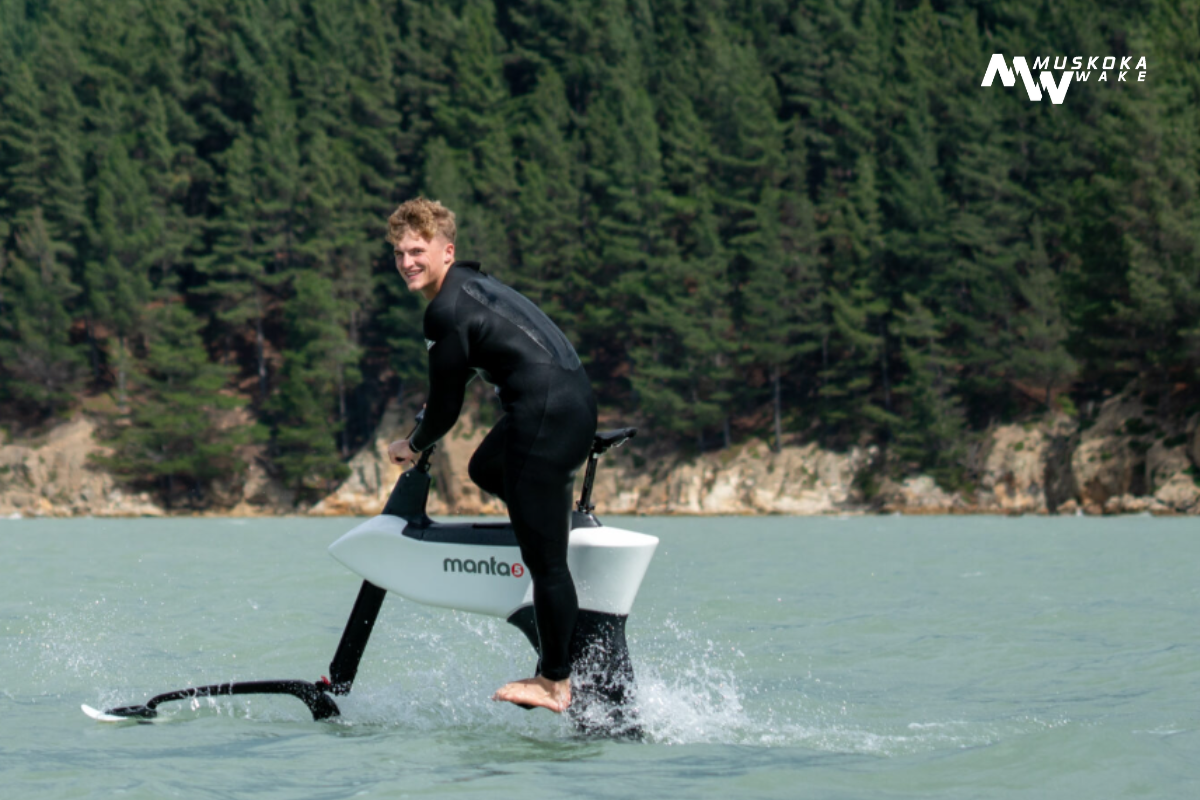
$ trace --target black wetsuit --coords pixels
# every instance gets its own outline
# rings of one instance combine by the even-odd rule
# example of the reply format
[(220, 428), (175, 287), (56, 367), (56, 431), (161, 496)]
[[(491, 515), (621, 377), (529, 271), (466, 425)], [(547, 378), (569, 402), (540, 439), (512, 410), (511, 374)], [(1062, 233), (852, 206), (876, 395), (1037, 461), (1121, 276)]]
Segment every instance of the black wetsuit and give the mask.
[(530, 300), (491, 277), (481, 274), (475, 262), (456, 262), (449, 270), (440, 289), (425, 311), (424, 332), (429, 353), (430, 389), (425, 416), (409, 441), (414, 451), (426, 449), (450, 430), (461, 411), (467, 383), (476, 373), (497, 387), (505, 415), (486, 437), (469, 462), (469, 475), (481, 488), (505, 500), (524, 561), (533, 582), (534, 608), (541, 648), (540, 674), (551, 680), (562, 680), (570, 675), (569, 648), (578, 608), (576, 590), (566, 563), (574, 471), (586, 460), (596, 431), (596, 401), (577, 354), (562, 332)]

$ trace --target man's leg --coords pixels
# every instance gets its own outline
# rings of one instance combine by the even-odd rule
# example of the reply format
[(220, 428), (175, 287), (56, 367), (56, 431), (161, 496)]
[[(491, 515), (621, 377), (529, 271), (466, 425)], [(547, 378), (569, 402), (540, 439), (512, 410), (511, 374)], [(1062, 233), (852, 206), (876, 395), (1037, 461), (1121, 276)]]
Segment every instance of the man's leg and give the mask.
[(513, 526), (533, 583), (534, 610), (541, 655), (540, 674), (531, 679), (509, 683), (497, 692), (494, 699), (564, 711), (570, 701), (570, 647), (578, 610), (578, 600), (567, 562), (573, 475), (589, 454), (596, 427), (595, 400), (585, 374), (581, 368), (573, 374), (548, 369), (540, 408), (530, 402), (510, 414), (504, 466), (505, 496)]
[(527, 470), (518, 487), (509, 487), (513, 498), (508, 506), (525, 564), (529, 570), (533, 584), (533, 601), (541, 653), (540, 674), (552, 681), (561, 681), (571, 676), (570, 645), (578, 610), (577, 592), (567, 563), (570, 511), (570, 485), (561, 480), (532, 479)]
[[(553, 669), (551, 673), (562, 676), (551, 680), (544, 675), (506, 685), (493, 697), (531, 706), (539, 706), (562, 712), (569, 703), (569, 646), (578, 604), (573, 583), (566, 565), (566, 544), (569, 531), (570, 486), (566, 486), (566, 501), (563, 514), (566, 521), (561, 534), (551, 534), (547, 547), (540, 546), (543, 536), (531, 532), (555, 530), (556, 526), (540, 518), (544, 500), (555, 492), (549, 487), (526, 485), (525, 479), (515, 482), (523, 488), (505, 487), (506, 468), (516, 475), (526, 474), (524, 456), (506, 463), (509, 419), (506, 415), (488, 434), (472, 456), (467, 470), (475, 485), (507, 502), (522, 551), (522, 558), (533, 582), (535, 617), (539, 632), (539, 648), (544, 658), (547, 637), (556, 655), (552, 660), (564, 665)], [(557, 636), (542, 637), (542, 630), (559, 632)], [(565, 642), (565, 646), (557, 644), (558, 639)]]
[(571, 485), (562, 479), (534, 478), (526, 468), (518, 481), (510, 481), (507, 488), (509, 512), (521, 549), (523, 559), (532, 579), (534, 608), (541, 657), (539, 673), (536, 677), (508, 684), (497, 692), (494, 699), (564, 711), (570, 702), (570, 647), (578, 610), (577, 594), (567, 563)]
[(508, 419), (506, 415), (488, 434), (472, 456), (468, 466), (468, 474), (472, 481), (484, 491), (499, 497), (502, 501), (506, 501), (504, 482), (504, 463), (507, 438)]

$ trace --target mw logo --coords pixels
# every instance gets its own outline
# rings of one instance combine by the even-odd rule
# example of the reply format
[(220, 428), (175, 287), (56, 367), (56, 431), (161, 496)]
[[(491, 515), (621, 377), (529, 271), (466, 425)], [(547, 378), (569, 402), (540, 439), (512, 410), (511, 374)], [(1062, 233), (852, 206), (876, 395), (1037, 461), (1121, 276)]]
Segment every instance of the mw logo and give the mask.
[(1013, 57), (1011, 69), (1002, 54), (993, 54), (982, 82), (982, 87), (990, 87), (998, 74), (1004, 86), (1014, 87), (1017, 75), (1021, 76), (1029, 101), (1041, 101), (1043, 88), (1049, 93), (1052, 103), (1061, 104), (1073, 79), (1085, 83), (1094, 74), (1099, 74), (1094, 83), (1107, 83), (1109, 70), (1116, 73), (1115, 83), (1127, 83), (1126, 76), (1132, 72), (1136, 73), (1136, 82), (1144, 82), (1147, 74), (1145, 56), (1138, 58), (1136, 65), (1131, 66), (1134, 56), (1121, 57), (1111, 56), (1075, 57), (1057, 56), (1053, 58), (1053, 69), (1062, 73), (1057, 85), (1051, 73), (1051, 57), (1036, 57), (1031, 69), (1040, 71), (1039, 79), (1036, 83), (1026, 57)]
[[(1025, 57), (1013, 57), (1013, 66), (1011, 70), (1002, 54), (993, 54), (981, 85), (985, 87), (990, 87), (998, 73), (1005, 87), (1014, 87), (1017, 73), (1022, 79), (1030, 101), (1041, 101), (1042, 91), (1034, 80)], [(1065, 71), (1057, 86), (1050, 71), (1043, 70), (1040, 75), (1041, 86), (1049, 92), (1053, 104), (1061, 104), (1073, 77), (1073, 71)], [(1048, 59), (1039, 59), (1034, 66), (1041, 66), (1043, 61), (1048, 62)]]

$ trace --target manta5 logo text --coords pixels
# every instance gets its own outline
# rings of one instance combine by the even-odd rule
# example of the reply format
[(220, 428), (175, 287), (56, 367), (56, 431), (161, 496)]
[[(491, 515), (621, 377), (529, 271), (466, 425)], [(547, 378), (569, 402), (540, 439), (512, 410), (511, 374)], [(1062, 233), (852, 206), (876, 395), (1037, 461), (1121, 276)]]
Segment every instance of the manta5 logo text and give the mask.
[(444, 572), (460, 572), (464, 573), (509, 576), (520, 578), (526, 573), (523, 565), (515, 562), (511, 564), (497, 561), (495, 557), (491, 557), (490, 560), (481, 559), (477, 560), (467, 559), (445, 558), (443, 564)]
[(1013, 57), (1011, 69), (1003, 54), (993, 54), (982, 82), (982, 87), (990, 87), (998, 74), (1005, 87), (1014, 87), (1017, 74), (1022, 78), (1029, 100), (1039, 102), (1042, 98), (1042, 88), (1046, 89), (1053, 104), (1061, 104), (1073, 79), (1086, 82), (1098, 73), (1095, 82), (1109, 82), (1108, 73), (1112, 71), (1118, 73), (1113, 83), (1128, 82), (1127, 77), (1132, 71), (1137, 73), (1137, 81), (1144, 82), (1146, 75), (1146, 59), (1143, 55), (1131, 66), (1134, 56), (1118, 58), (1114, 56), (1101, 57), (1061, 56), (1053, 58), (1053, 69), (1062, 72), (1057, 84), (1051, 71), (1051, 57), (1035, 57), (1032, 70), (1040, 70), (1039, 82), (1035, 82), (1027, 59), (1021, 56)]

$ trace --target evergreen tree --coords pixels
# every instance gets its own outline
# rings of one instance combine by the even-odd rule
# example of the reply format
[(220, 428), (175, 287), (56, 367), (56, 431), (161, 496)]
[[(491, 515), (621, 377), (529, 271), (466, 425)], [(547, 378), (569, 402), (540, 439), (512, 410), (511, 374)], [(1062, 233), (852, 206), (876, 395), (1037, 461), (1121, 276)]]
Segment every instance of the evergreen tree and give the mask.
[[(493, 269), (512, 265), (513, 210), (517, 193), (514, 156), (511, 138), (513, 109), (503, 70), (504, 41), (496, 27), (496, 10), (491, 0), (469, 0), (455, 16), (447, 8), (411, 9), (411, 52), (403, 53), (415, 74), (407, 79), (414, 87), (411, 114), (419, 119), (418, 126), (430, 133), (421, 143), (424, 193), (454, 209), (459, 219), (457, 250), (462, 257), (479, 260)], [(460, 46), (469, 40), (471, 47)]]
[[(308, 143), (302, 204), (298, 212), (303, 239), (296, 247), (303, 268), (330, 278), (329, 286), (337, 303), (334, 317), (327, 321), (342, 328), (347, 346), (357, 351), (359, 328), (365, 321), (362, 309), (366, 305), (371, 281), (370, 267), (372, 251), (378, 251), (379, 244), (370, 242), (358, 227), (362, 217), (353, 213), (339, 213), (339, 197), (354, 197), (354, 186), (339, 185), (338, 175), (354, 177), (358, 166), (345, 152), (340, 159), (335, 156), (323, 131), (317, 130)], [(348, 397), (357, 382), (359, 372), (347, 356), (336, 375), (337, 403), (342, 455), (349, 458), (349, 442), (347, 438)]]
[(0, 287), (5, 312), (0, 317), (0, 368), (5, 374), (3, 393), (36, 416), (44, 418), (61, 412), (73, 404), (83, 362), (82, 356), (70, 342), (71, 316), (69, 306), (80, 290), (71, 280), (62, 259), (68, 248), (52, 238), (40, 208), (35, 208), (28, 222), (21, 224), (14, 236), (17, 249), (6, 261)]
[[(40, 152), (34, 161), (41, 187), (36, 202), (43, 210), (50, 235), (64, 247), (63, 254), (72, 260), (89, 235), (84, 176), (84, 111), (72, 85), (77, 78), (72, 68), (74, 44), (69, 35), (52, 18), (43, 33), (37, 57), (34, 61), (34, 77), (42, 88), (39, 121)], [(20, 210), (15, 218), (22, 219)]]
[(822, 399), (821, 416), (831, 434), (842, 439), (852, 432), (865, 430), (874, 433), (895, 420), (887, 407), (885, 317), (889, 308), (879, 289), (883, 251), (883, 233), (874, 157), (861, 155), (852, 174), (855, 179), (844, 198), (827, 194), (822, 203), (829, 213), (829, 223), (821, 233), (827, 253), (822, 299), (826, 316), (822, 344), (822, 364), (818, 394)]
[(157, 490), (170, 507), (182, 500), (192, 507), (204, 506), (209, 488), (214, 480), (236, 478), (246, 467), (236, 455), (236, 447), (249, 441), (252, 429), (227, 425), (226, 414), (245, 402), (224, 390), (234, 370), (211, 362), (200, 339), (201, 322), (181, 303), (169, 302), (155, 310), (148, 321), (148, 349), (134, 376), (129, 412), (116, 425), (108, 442), (113, 452), (96, 460), (132, 484), (150, 486)]
[(89, 314), (89, 331), (95, 339), (94, 326), (99, 325), (109, 332), (114, 341), (109, 357), (117, 375), (117, 405), (124, 409), (128, 396), (131, 338), (141, 333), (144, 311), (152, 295), (148, 257), (153, 255), (153, 243), (159, 238), (162, 220), (152, 217), (150, 194), (135, 163), (130, 160), (120, 143), (114, 142), (101, 167), (96, 183), (96, 241), (85, 269)]
[[(808, 193), (806, 129), (798, 119), (793, 119), (787, 134), (791, 157), (781, 191), (780, 210), (780, 234), (783, 263), (780, 272), (785, 283), (775, 302), (788, 312), (783, 328), (788, 332), (785, 339), (779, 326), (770, 328), (776, 347), (774, 354), (768, 351), (768, 358), (773, 360), (771, 380), (775, 439), (777, 449), (782, 443), (784, 413), (783, 394), (785, 373), (790, 373), (792, 384), (799, 384), (793, 392), (798, 402), (806, 400), (817, 384), (811, 358), (821, 350), (821, 342), (828, 330), (823, 317), (819, 252), (816, 212)], [(759, 294), (765, 305), (771, 288), (768, 284)], [(752, 308), (751, 319), (758, 319)]]
[(905, 368), (905, 379), (895, 389), (897, 395), (905, 400), (906, 414), (892, 425), (895, 435), (892, 452), (905, 470), (915, 467), (929, 473), (942, 485), (953, 490), (961, 487), (965, 477), (963, 429), (965, 421), (960, 402), (956, 395), (952, 374), (953, 360), (943, 344), (943, 336), (937, 318), (914, 295), (905, 294), (902, 308), (897, 309), (895, 330), (901, 345), (901, 354)]
[(1010, 373), (1016, 381), (1029, 384), (1031, 388), (1043, 392), (1046, 406), (1050, 408), (1054, 392), (1070, 386), (1078, 370), (1078, 364), (1067, 351), (1065, 345), (1068, 335), (1067, 325), (1061, 311), (1057, 278), (1050, 267), (1045, 251), (1039, 226), (1035, 226), (1033, 233), (1032, 255), (1027, 274), (1019, 282), (1018, 287), (1024, 307), (1016, 314), (1012, 327), (1014, 332), (1010, 366)]
[[(667, 353), (669, 344), (654, 345), (651, 337), (637, 329), (639, 318), (655, 325), (660, 318), (652, 306), (689, 291), (671, 260), (679, 253), (666, 235), (660, 131), (646, 87), (651, 74), (637, 35), (645, 32), (643, 19), (637, 19), (615, 12), (596, 35), (607, 60), (581, 118), (580, 141), (587, 166), (584, 182), (583, 243), (589, 257), (572, 277), (573, 286), (592, 300), (580, 308), (577, 345), (583, 358), (602, 374), (637, 374), (648, 354), (665, 362), (666, 370), (689, 370), (689, 364), (711, 363), (718, 343), (693, 321), (689, 326), (683, 306), (675, 320), (686, 327), (668, 334), (677, 342), (694, 330), (691, 345)], [(697, 369), (689, 378), (686, 388), (668, 390), (683, 395), (670, 401), (672, 405), (689, 404), (691, 408), (674, 422), (702, 435), (702, 428), (720, 418), (720, 405), (709, 394), (714, 376)], [(707, 293), (714, 288), (698, 274), (692, 286)], [(629, 336), (612, 336), (629, 322), (634, 322)], [(640, 357), (633, 352), (639, 346), (652, 348)], [(651, 412), (656, 420), (664, 416)]]
[(1197, 25), (1197, 10), (1157, 3), (1150, 18), (1134, 33), (1129, 54), (1154, 52), (1155, 80), (1129, 85), (1113, 98), (1105, 127), (1108, 170), (1096, 176), (1093, 208), (1107, 211), (1102, 241), (1108, 248), (1081, 265), (1088, 295), (1108, 295), (1106, 320), (1109, 332), (1102, 340), (1104, 350), (1119, 357), (1118, 364), (1142, 378), (1147, 388), (1157, 394), (1170, 390), (1178, 381), (1191, 379), (1200, 365), (1200, 352), (1196, 350), (1195, 323), (1200, 310), (1200, 115), (1195, 100), (1200, 87), (1200, 72), (1196, 65), (1200, 47), (1193, 35)]
[[(375, 423), (384, 389), (425, 380), (420, 302), (399, 283), (381, 235), (392, 204), (422, 191), (446, 202), (461, 218), (460, 250), (537, 300), (578, 345), (607, 412), (637, 413), (661, 432), (703, 444), (736, 425), (772, 427), (774, 442), (816, 420), (826, 444), (880, 443), (907, 469), (928, 470), (946, 484), (964, 480), (960, 445), (995, 420), (1034, 412), (1058, 395), (1086, 401), (1134, 381), (1168, 411), (1190, 405), (1200, 364), (1200, 118), (1200, 48), (1195, 2), (1100, 7), (1078, 0), (1049, 4), (863, 0), (588, 2), (556, 0), (360, 0), (168, 0), (109, 4), (0, 2), (0, 411), (28, 418), (66, 411), (79, 393), (113, 390), (132, 416), (163, 378), (147, 361), (170, 324), (151, 310), (163, 302), (202, 314), (201, 343), (218, 363), (239, 365), (259, 416), (271, 422), (290, 483), (314, 497)], [(979, 87), (987, 53), (1032, 55), (1073, 52), (1149, 58), (1147, 81), (1103, 82), (1076, 73), (1065, 104), (1029, 103), (1023, 88)], [(80, 388), (80, 353), (91, 353), (94, 381)], [(196, 480), (183, 474), (169, 493), (177, 501)]]
[(10, 54), (0, 67), (0, 237), (0, 245), (9, 246), (13, 226), (30, 218), (42, 195), (39, 175), (44, 123), (39, 112), (40, 94), (28, 65), (19, 62)]
[(821, 32), (828, 23), (823, 3), (800, 3), (779, 14), (776, 34), (762, 46), (780, 92), (780, 117), (785, 123), (786, 169), (781, 201), (781, 236), (786, 266), (788, 319), (792, 328), (791, 352), (787, 363), (772, 376), (776, 441), (782, 439), (784, 371), (790, 372), (793, 391), (807, 413), (816, 411), (814, 402), (819, 385), (819, 372), (828, 363), (829, 323), (824, 307), (822, 274), (824, 265), (819, 219), (822, 215), (814, 201), (814, 191), (819, 191), (823, 164), (822, 152), (828, 152), (829, 140), (823, 131), (829, 113), (825, 109), (825, 74), (831, 63), (826, 47), (831, 43)]
[(549, 65), (540, 68), (536, 86), (517, 106), (516, 152), (519, 183), (515, 227), (515, 263), (520, 266), (515, 286), (532, 297), (574, 342), (576, 322), (587, 300), (574, 278), (586, 262), (579, 215), (582, 208), (583, 161), (566, 96), (566, 87), (558, 73)]
[(272, 453), (286, 484), (302, 498), (311, 499), (329, 490), (350, 472), (339, 456), (336, 439), (340, 426), (333, 413), (338, 381), (347, 375), (357, 381), (355, 369), (359, 354), (337, 321), (339, 310), (331, 282), (313, 272), (298, 272), (294, 280), (295, 295), (285, 305), (285, 325), (287, 341), (278, 387), (265, 408), (272, 421)]
[(821, 365), (818, 375), (821, 418), (828, 438), (843, 442), (858, 434), (877, 435), (894, 417), (888, 409), (889, 379), (887, 375), (886, 324), (888, 304), (882, 283), (886, 241), (879, 180), (882, 133), (890, 127), (886, 97), (889, 73), (888, 55), (893, 46), (891, 17), (880, 2), (866, 2), (859, 6), (834, 1), (814, 14), (814, 23), (823, 37), (830, 64), (820, 72), (819, 94), (811, 104), (815, 114), (813, 133), (819, 179), (817, 190), (817, 214), (825, 221), (817, 233), (821, 240), (824, 319), (821, 329)]
[(729, 286), (728, 303), (740, 334), (737, 342), (739, 362), (754, 383), (770, 382), (775, 448), (782, 446), (782, 376), (798, 351), (796, 339), (803, 322), (799, 305), (808, 286), (792, 285), (794, 263), (785, 261), (783, 219), (785, 197), (784, 182), (789, 178), (785, 156), (785, 125), (778, 118), (779, 99), (770, 76), (766, 74), (753, 47), (711, 30), (703, 62), (707, 65), (712, 135), (712, 174)]
[(289, 79), (282, 65), (272, 64), (263, 68), (271, 74), (271, 81), (262, 78), (260, 99), (255, 119), (250, 131), (253, 159), (250, 171), (253, 202), (252, 230), (253, 234), (253, 253), (267, 276), (279, 276), (297, 265), (297, 257), (303, 234), (299, 229), (299, 207), (303, 190), (302, 163), (296, 102), (290, 95), (287, 85)]
[(994, 419), (1008, 416), (1015, 407), (1008, 369), (1012, 345), (1012, 321), (1018, 305), (1016, 286), (1021, 265), (1028, 262), (1028, 223), (1038, 204), (1035, 192), (1025, 186), (1026, 153), (1038, 146), (1029, 128), (1029, 102), (1017, 94), (979, 92), (979, 53), (992, 48), (1016, 47), (1016, 52), (1030, 52), (1022, 42), (986, 42), (969, 13), (956, 25), (942, 25), (937, 36), (929, 27), (933, 13), (925, 12), (926, 23), (912, 28), (914, 43), (932, 42), (940, 54), (933, 71), (936, 87), (920, 65), (920, 50), (913, 60), (930, 109), (938, 109), (925, 124), (937, 124), (926, 135), (936, 139), (942, 177), (940, 182), (943, 219), (938, 227), (939, 243), (924, 242), (937, 255), (936, 268), (919, 285), (905, 284), (937, 317), (943, 345), (955, 363), (956, 391), (974, 428), (984, 427)]
[(404, 398), (413, 386), (423, 385), (427, 377), (428, 363), (428, 352), (424, 343), (423, 330), (424, 305), (417, 295), (409, 292), (394, 269), (386, 272), (381, 271), (375, 278), (375, 293), (378, 311), (373, 318), (373, 332), (388, 355), (387, 364), (398, 382), (397, 392), (399, 400)]
[[(296, 214), (298, 268), (315, 270), (332, 281), (340, 311), (337, 321), (345, 330), (349, 343), (361, 353), (378, 303), (374, 291), (376, 266), (391, 266), (382, 234), (396, 175), (393, 130), (399, 121), (393, 109), (390, 50), (396, 44), (377, 23), (386, 13), (379, 3), (351, 3), (345, 9), (318, 3), (307, 9), (313, 23), (300, 30), (300, 43), (292, 57), (299, 91), (300, 185)], [(372, 421), (357, 367), (339, 372), (336, 404), (341, 425), (340, 451), (347, 458), (353, 443), (370, 436)]]
[(145, 261), (148, 275), (153, 285), (162, 288), (172, 288), (178, 280), (177, 270), (185, 264), (190, 264), (190, 252), (199, 246), (200, 220), (188, 211), (187, 204), (200, 173), (189, 138), (193, 133), (185, 123), (176, 131), (173, 120), (179, 120), (182, 113), (172, 100), (163, 97), (157, 87), (152, 87), (140, 108), (135, 126), (137, 137), (135, 147), (149, 199), (146, 222), (151, 227), (145, 236)]
[(259, 402), (265, 402), (269, 392), (266, 322), (273, 304), (273, 290), (275, 283), (264, 260), (257, 225), (255, 194), (252, 172), (252, 148), (249, 138), (242, 137), (223, 155), (224, 175), (214, 199), (219, 214), (208, 223), (213, 242), (209, 253), (195, 260), (197, 268), (207, 279), (206, 284), (196, 292), (211, 297), (215, 316), (224, 335), (223, 351), (238, 351), (239, 334), (247, 333), (253, 337), (253, 359)]

